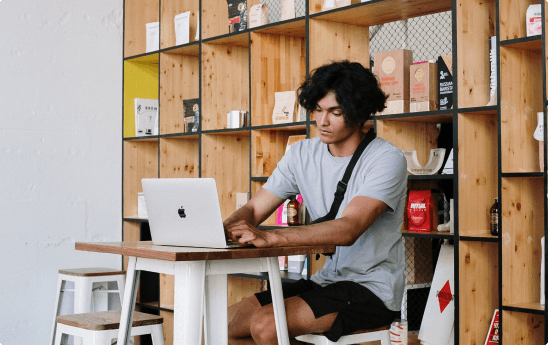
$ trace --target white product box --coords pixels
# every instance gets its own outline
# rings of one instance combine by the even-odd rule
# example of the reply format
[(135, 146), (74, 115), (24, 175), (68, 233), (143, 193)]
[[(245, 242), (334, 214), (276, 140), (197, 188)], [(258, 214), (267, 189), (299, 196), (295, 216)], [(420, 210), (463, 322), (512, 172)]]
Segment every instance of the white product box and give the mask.
[(306, 255), (292, 255), (288, 257), (288, 272), (295, 273), (302, 273), (304, 266)]
[(541, 7), (540, 3), (535, 5), (530, 5), (526, 13), (526, 26), (527, 36), (539, 35), (542, 34), (542, 16)]
[(175, 28), (176, 40), (176, 45), (180, 45), (184, 44), (189, 43), (190, 19), (190, 11), (188, 11), (183, 13), (179, 14), (174, 17)]
[(159, 22), (154, 22), (150, 23), (146, 23), (146, 53), (151, 52), (159, 50), (159, 41), (160, 43), (159, 34)]
[(147, 213), (146, 204), (145, 200), (144, 193), (140, 192), (142, 193), (138, 193), (138, 217), (141, 218), (146, 218), (148, 217)]

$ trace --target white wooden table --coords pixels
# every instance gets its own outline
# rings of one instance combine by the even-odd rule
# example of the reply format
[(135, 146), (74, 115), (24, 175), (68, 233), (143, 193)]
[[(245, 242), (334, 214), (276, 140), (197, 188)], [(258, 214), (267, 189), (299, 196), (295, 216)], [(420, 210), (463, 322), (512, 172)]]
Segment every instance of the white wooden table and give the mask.
[(147, 271), (173, 275), (175, 280), (174, 293), (174, 324), (173, 345), (200, 345), (202, 337), (202, 320), (205, 316), (205, 343), (213, 345), (223, 345), (228, 343), (227, 314), (227, 274), (239, 273), (268, 272), (272, 296), (279, 345), (289, 345), (289, 341), (278, 260), (278, 256), (312, 254), (334, 252), (336, 247), (329, 245), (270, 248), (258, 248), (252, 247), (233, 249), (215, 249), (165, 246), (156, 246), (149, 241), (141, 242), (85, 243), (76, 242), (74, 249), (78, 250), (125, 255), (129, 258), (118, 340), (118, 344), (127, 345), (134, 312), (140, 271)]

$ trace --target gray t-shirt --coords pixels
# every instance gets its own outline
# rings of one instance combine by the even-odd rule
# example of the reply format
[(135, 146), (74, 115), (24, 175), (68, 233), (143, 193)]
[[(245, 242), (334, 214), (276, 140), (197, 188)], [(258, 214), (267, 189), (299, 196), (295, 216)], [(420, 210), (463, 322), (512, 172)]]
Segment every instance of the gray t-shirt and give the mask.
[[(337, 246), (333, 257), (328, 257), (323, 268), (310, 279), (322, 286), (339, 281), (353, 281), (366, 287), (383, 301), (389, 310), (400, 311), (403, 294), (405, 262), (401, 234), (407, 187), (407, 167), (406, 160), (401, 151), (390, 143), (380, 138), (376, 138), (367, 147), (358, 161), (350, 178), (345, 196), (336, 218), (340, 218), (347, 204), (356, 196), (367, 196), (384, 202), (389, 207), (351, 246)], [(337, 184), (342, 178), (351, 157), (333, 157), (329, 151), (328, 146), (316, 138), (299, 141), (293, 144), (263, 187), (284, 200), (300, 192), (312, 219), (318, 219), (328, 213), (334, 198)]]

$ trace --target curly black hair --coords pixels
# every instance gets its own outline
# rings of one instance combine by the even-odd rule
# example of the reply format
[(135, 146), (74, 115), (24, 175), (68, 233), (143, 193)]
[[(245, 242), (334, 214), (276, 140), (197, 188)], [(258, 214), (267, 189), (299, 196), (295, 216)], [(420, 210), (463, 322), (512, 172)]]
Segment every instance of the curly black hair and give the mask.
[(315, 110), (319, 101), (330, 91), (335, 93), (336, 99), (341, 108), (346, 125), (350, 127), (357, 125), (361, 125), (376, 113), (384, 110), (387, 97), (381, 89), (378, 80), (371, 70), (362, 66), (360, 63), (345, 60), (341, 61), (335, 61), (317, 68), (311, 72), (309, 76), (298, 89), (299, 96), (299, 102), (304, 108), (310, 112)]

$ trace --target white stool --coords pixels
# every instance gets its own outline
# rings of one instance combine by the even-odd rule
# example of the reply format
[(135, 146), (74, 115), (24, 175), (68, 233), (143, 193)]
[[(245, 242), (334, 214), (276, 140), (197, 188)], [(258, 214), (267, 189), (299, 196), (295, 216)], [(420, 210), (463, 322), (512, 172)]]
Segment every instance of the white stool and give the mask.
[[(82, 269), (73, 269), (59, 270), (58, 283), (56, 293), (56, 300), (54, 308), (54, 316), (51, 339), (51, 343), (55, 338), (57, 323), (56, 317), (60, 315), (62, 302), (61, 293), (65, 291), (65, 285), (68, 280), (74, 282), (74, 314), (89, 313), (91, 310), (92, 293), (93, 283), (105, 282), (103, 283), (113, 282), (117, 282), (117, 290), (101, 290), (106, 293), (115, 292), (119, 294), (120, 304), (123, 300), (125, 278), (125, 272), (123, 271), (106, 268), (84, 268)], [(108, 304), (101, 309), (108, 309)]]
[(317, 345), (341, 345), (354, 344), (364, 342), (368, 342), (377, 340), (381, 340), (381, 345), (391, 345), (390, 336), (390, 325), (388, 325), (383, 327), (375, 329), (367, 330), (360, 330), (355, 332), (351, 334), (340, 337), (337, 342), (333, 342), (326, 338), (325, 336), (317, 334), (309, 334), (296, 337), (297, 340)]
[[(54, 345), (61, 345), (61, 341), (65, 342), (69, 335), (83, 337), (83, 345), (111, 345), (111, 340), (118, 337), (118, 333), (121, 311), (105, 311), (90, 313), (69, 315), (65, 315), (57, 317), (57, 333), (55, 338)], [(131, 332), (131, 336), (136, 336), (150, 334), (154, 345), (165, 345), (163, 330), (163, 318), (159, 316), (135, 312)]]

